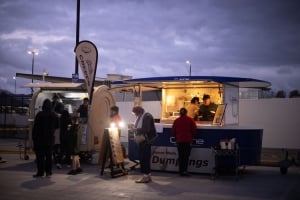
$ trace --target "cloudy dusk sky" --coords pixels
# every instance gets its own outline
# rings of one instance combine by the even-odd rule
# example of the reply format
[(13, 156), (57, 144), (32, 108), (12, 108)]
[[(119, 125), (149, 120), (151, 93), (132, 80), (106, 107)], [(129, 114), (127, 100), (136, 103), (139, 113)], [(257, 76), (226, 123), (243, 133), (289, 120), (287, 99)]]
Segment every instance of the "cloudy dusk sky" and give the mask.
[[(296, 0), (81, 0), (80, 17), (80, 40), (89, 40), (97, 46), (98, 52), (98, 68), (95, 76), (105, 78), (107, 74), (119, 74), (128, 75), (134, 78), (168, 76), (189, 75), (189, 67), (185, 61), (190, 59), (192, 67), (192, 75), (199, 76), (228, 76), (252, 78), (268, 81), (272, 84), (271, 88), (275, 91), (283, 89), (288, 92), (294, 89), (300, 90), (300, 1)], [(31, 73), (32, 57), (27, 51), (39, 51), (39, 55), (35, 56), (34, 74), (42, 74), (45, 69), (52, 76), (71, 77), (75, 70), (76, 14), (77, 0), (0, 0), (0, 89), (8, 90), (14, 92), (14, 81), (13, 76), (17, 73)], [(20, 87), (32, 80), (17, 78), (17, 93), (30, 93), (30, 89)], [(82, 74), (79, 67), (80, 79)]]

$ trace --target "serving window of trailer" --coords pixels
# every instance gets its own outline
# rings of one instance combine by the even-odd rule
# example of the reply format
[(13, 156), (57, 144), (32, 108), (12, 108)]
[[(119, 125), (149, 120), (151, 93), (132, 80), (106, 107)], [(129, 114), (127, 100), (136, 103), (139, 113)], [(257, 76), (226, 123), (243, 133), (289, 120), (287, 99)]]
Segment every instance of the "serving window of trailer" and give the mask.
[(39, 88), (34, 93), (32, 98), (34, 99), (34, 104), (30, 106), (32, 107), (30, 109), (32, 114), (30, 115), (32, 121), (38, 112), (42, 110), (42, 106), (45, 99), (49, 99), (52, 100), (53, 96), (56, 95), (59, 97), (59, 101), (64, 104), (64, 108), (71, 114), (77, 110), (80, 105), (81, 103), (82, 105), (83, 98), (88, 97), (85, 87), (83, 83), (74, 83), (68, 82), (64, 83), (38, 82), (34, 83), (29, 83), (24, 85), (24, 87)]
[(199, 97), (199, 107), (203, 103), (202, 99), (204, 94), (210, 95), (211, 102), (217, 104), (221, 104), (223, 101), (223, 85), (219, 83), (211, 81), (182, 81), (178, 82), (169, 82), (163, 84), (162, 95), (162, 113), (161, 120), (172, 120), (178, 118), (180, 108), (186, 107), (190, 104), (193, 97)]
[(45, 90), (40, 93), (39, 93), (35, 106), (35, 113), (37, 114), (38, 111), (41, 111), (43, 101), (47, 98), (51, 100), (52, 100), (53, 96), (56, 95), (59, 97), (59, 101), (62, 103), (63, 103), (65, 109), (71, 114), (77, 111), (77, 110), (82, 103), (84, 98), (88, 96), (86, 92), (74, 91), (58, 91), (60, 90), (49, 91)]

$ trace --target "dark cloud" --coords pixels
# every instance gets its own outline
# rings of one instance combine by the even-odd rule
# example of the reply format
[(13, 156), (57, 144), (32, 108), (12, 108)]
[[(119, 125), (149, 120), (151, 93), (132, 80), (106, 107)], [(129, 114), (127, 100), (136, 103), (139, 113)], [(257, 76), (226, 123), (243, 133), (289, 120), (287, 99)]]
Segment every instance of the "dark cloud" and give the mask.
[[(98, 47), (99, 59), (97, 77), (105, 77), (107, 73), (120, 73), (136, 77), (188, 75), (188, 67), (184, 61), (188, 60), (192, 61), (192, 72), (196, 75), (217, 75), (238, 76), (263, 79), (272, 82), (273, 87), (283, 89), (300, 88), (299, 78), (300, 74), (300, 23), (300, 7), (298, 1), (294, 0), (230, 0), (226, 1), (212, 0), (155, 0), (151, 1), (129, 0), (91, 0), (81, 1), (80, 40), (90, 40)], [(36, 49), (41, 53), (36, 57), (36, 73), (41, 73), (46, 68), (51, 75), (70, 77), (74, 72), (75, 58), (74, 52), (76, 29), (76, 1), (72, 0), (43, 0), (39, 1), (21, 0), (1, 0), (0, 5), (0, 15), (1, 19), (0, 26), (0, 67), (8, 69), (0, 73), (1, 84), (5, 77), (9, 77), (18, 72), (31, 73), (31, 57), (25, 52)], [(10, 80), (7, 86), (12, 90), (14, 81)]]

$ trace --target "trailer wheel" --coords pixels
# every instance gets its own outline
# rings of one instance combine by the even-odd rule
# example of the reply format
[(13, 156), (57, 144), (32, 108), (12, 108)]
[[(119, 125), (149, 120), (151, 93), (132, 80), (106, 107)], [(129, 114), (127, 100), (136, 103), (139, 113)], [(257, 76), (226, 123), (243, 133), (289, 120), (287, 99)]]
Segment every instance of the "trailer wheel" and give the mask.
[(283, 175), (287, 174), (288, 170), (288, 168), (286, 167), (280, 167), (280, 171), (282, 175)]

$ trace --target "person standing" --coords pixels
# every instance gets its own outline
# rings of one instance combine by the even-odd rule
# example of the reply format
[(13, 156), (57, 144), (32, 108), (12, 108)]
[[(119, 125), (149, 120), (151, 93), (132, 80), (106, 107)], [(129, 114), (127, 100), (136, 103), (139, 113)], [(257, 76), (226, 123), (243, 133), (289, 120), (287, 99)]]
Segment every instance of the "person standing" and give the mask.
[[(59, 126), (55, 131), (54, 136), (55, 137), (54, 144), (54, 150), (53, 152), (54, 162), (56, 165), (57, 169), (61, 169), (62, 167), (62, 163), (63, 151), (61, 147), (61, 138), (60, 123)], [(52, 111), (54, 111), (58, 116), (60, 119), (64, 110), (64, 106), (60, 98), (57, 94), (54, 94), (53, 98), (52, 96)], [(59, 120), (59, 124), (60, 122), (62, 120)]]
[(71, 164), (71, 156), (67, 149), (68, 135), (68, 129), (71, 124), (71, 117), (67, 109), (64, 109), (64, 110), (61, 115), (60, 120), (60, 147), (61, 153), (63, 160), (62, 158), (62, 163), (67, 164), (67, 166), (70, 166)]
[(57, 113), (58, 114), (62, 114), (63, 110), (64, 110), (64, 106), (62, 102), (61, 101), (60, 97), (56, 94), (54, 96), (53, 94), (52, 101), (52, 107), (53, 111)]
[[(122, 124), (122, 119), (119, 113), (119, 107), (117, 106), (112, 106), (110, 109), (110, 116), (111, 124), (112, 122), (117, 129), (118, 127), (119, 140), (121, 137), (121, 129), (123, 125)], [(123, 144), (121, 142), (121, 146), (124, 158), (126, 157), (126, 150)]]
[(115, 123), (118, 128), (119, 126), (120, 121), (121, 123), (121, 116), (119, 114), (119, 107), (117, 106), (112, 106), (110, 109), (110, 114), (111, 122)]
[(151, 156), (151, 145), (156, 137), (157, 133), (155, 128), (153, 116), (149, 113), (144, 110), (141, 106), (136, 106), (134, 107), (133, 107), (132, 111), (137, 118), (134, 125), (134, 129), (137, 135), (141, 134), (145, 136), (146, 140), (138, 144), (139, 149), (139, 153), (140, 169), (142, 174), (143, 174), (142, 178), (139, 179), (134, 182), (139, 183), (148, 183), (152, 181), (151, 174), (150, 162)]
[(33, 142), (34, 146), (34, 150), (36, 155), (37, 173), (33, 177), (35, 178), (44, 176), (45, 172), (47, 177), (49, 177), (52, 175), (52, 156), (54, 144), (54, 133), (56, 129), (57, 129), (59, 125), (59, 121), (58, 117), (56, 113), (52, 111), (51, 101), (49, 99), (45, 99), (42, 106), (42, 111), (38, 112), (35, 118), (32, 133)]
[(72, 158), (72, 170), (67, 173), (70, 175), (75, 175), (82, 172), (82, 168), (80, 166), (80, 158), (79, 153), (80, 155), (81, 134), (79, 133), (81, 133), (79, 121), (78, 116), (72, 116), (72, 122), (68, 129), (68, 137), (67, 141), (68, 145), (68, 151)]
[(191, 146), (194, 133), (195, 135), (196, 129), (196, 124), (194, 120), (191, 117), (187, 116), (187, 112), (186, 108), (181, 108), (180, 111), (180, 117), (179, 117), (173, 122), (172, 129), (172, 133), (175, 137), (178, 152), (179, 168), (179, 172), (181, 176), (187, 176), (189, 175), (187, 170), (188, 166), (188, 162), (191, 151)]
[(87, 97), (83, 99), (83, 102), (79, 107), (77, 111), (79, 113), (80, 121), (81, 123), (86, 124), (87, 122), (88, 116), (88, 112), (89, 100)]
[(213, 121), (216, 110), (218, 106), (215, 103), (211, 102), (210, 95), (206, 94), (204, 94), (202, 100), (203, 100), (203, 104), (200, 105), (199, 114), (201, 122), (202, 121)]
[(83, 100), (83, 102), (79, 107), (77, 110), (77, 113), (79, 113), (80, 120), (80, 124), (82, 132), (81, 134), (80, 134), (82, 138), (80, 138), (81, 142), (81, 144), (87, 144), (87, 137), (88, 131), (87, 124), (88, 122), (89, 100), (86, 96)]
[(187, 110), (187, 116), (188, 116), (194, 119), (195, 120), (197, 120), (198, 116), (199, 106), (199, 97), (193, 97), (191, 100), (190, 104), (188, 104), (186, 108)]

